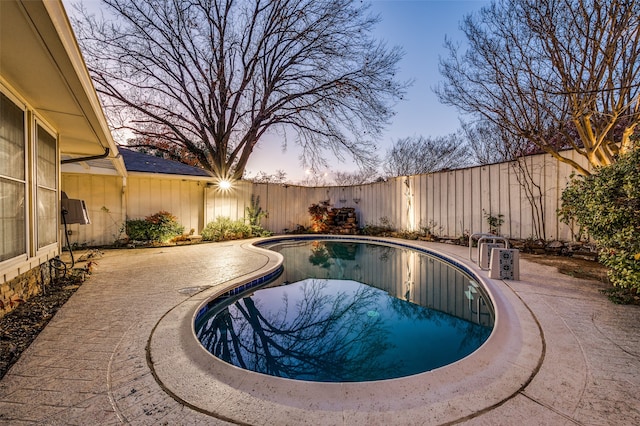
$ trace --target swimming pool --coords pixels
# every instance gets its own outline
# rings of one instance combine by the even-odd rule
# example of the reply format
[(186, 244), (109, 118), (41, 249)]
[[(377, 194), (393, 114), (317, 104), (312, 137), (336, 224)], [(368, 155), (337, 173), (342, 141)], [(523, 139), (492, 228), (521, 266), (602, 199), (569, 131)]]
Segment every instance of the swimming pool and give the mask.
[(195, 331), (199, 340), (208, 351), (224, 361), (246, 370), (292, 379), (323, 382), (353, 382), (392, 379), (429, 371), (457, 361), (471, 354), (485, 342), (491, 333), (495, 317), (491, 301), (485, 290), (469, 272), (425, 251), (399, 244), (314, 237), (268, 241), (261, 246), (280, 253), (284, 259), (283, 267), (267, 284), (259, 282), (214, 299), (196, 317)]
[[(170, 308), (155, 325), (147, 342), (147, 361), (155, 381), (178, 403), (204, 414), (236, 424), (410, 424), (425, 422), (442, 424), (460, 422), (522, 395), (522, 390), (534, 379), (544, 357), (544, 339), (538, 322), (508, 282), (490, 279), (476, 264), (468, 260), (468, 248), (452, 245), (382, 238), (341, 236), (340, 239), (391, 245), (422, 250), (469, 273), (489, 295), (495, 311), (493, 331), (485, 343), (471, 354), (454, 363), (422, 373), (381, 381), (351, 382), (316, 382), (283, 378), (255, 372), (237, 367), (214, 356), (197, 339), (194, 328), (196, 322), (213, 300), (225, 295), (231, 297), (282, 274), (282, 254), (256, 246), (266, 242), (299, 239), (299, 236), (278, 236), (265, 239), (224, 243), (235, 246), (239, 256), (246, 252), (245, 264), (250, 272), (231, 274), (223, 269), (216, 273), (231, 277), (224, 281), (199, 271), (185, 278), (185, 283), (204, 289)], [(200, 256), (217, 257), (219, 244), (199, 246)], [(229, 258), (231, 267), (242, 258)], [(529, 282), (520, 289), (536, 289)], [(221, 283), (209, 287), (212, 281)]]

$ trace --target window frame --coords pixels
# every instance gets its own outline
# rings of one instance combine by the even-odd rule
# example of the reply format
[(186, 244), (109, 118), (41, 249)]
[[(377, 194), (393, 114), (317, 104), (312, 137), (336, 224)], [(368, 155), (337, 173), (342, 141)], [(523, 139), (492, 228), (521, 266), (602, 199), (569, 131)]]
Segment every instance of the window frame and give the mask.
[[(59, 206), (60, 202), (61, 167), (60, 162), (60, 145), (59, 134), (54, 127), (41, 116), (14, 90), (0, 77), (0, 92), (23, 113), (24, 180), (17, 179), (3, 175), (2, 178), (24, 185), (24, 251), (17, 255), (0, 261), (0, 276), (7, 280), (24, 272), (24, 268), (30, 269), (34, 260), (40, 263), (60, 254), (61, 243)], [(54, 194), (55, 224), (55, 240), (39, 248), (38, 223), (38, 191), (39, 187)], [(55, 146), (55, 175), (54, 188), (49, 183), (39, 186), (38, 175), (38, 133), (39, 129), (53, 138)]]
[[(31, 211), (32, 219), (32, 239), (33, 255), (37, 256), (50, 250), (53, 246), (58, 247), (60, 239), (60, 206), (59, 196), (60, 174), (60, 158), (58, 133), (41, 118), (34, 114), (33, 125), (33, 131), (31, 139), (32, 147), (32, 158), (30, 162), (32, 167), (33, 177), (32, 185), (33, 191), (30, 199), (33, 204)], [(38, 191), (40, 188), (54, 193), (54, 208), (56, 220), (55, 222), (56, 236), (53, 242), (40, 246), (39, 221), (40, 220), (38, 206), (39, 198)], [(39, 149), (39, 129), (47, 133), (54, 141), (55, 158), (54, 163), (55, 169), (54, 186), (41, 185), (38, 177)]]
[(29, 128), (28, 124), (30, 115), (29, 110), (25, 102), (23, 102), (10, 91), (0, 84), (0, 92), (3, 95), (19, 109), (23, 112), (23, 162), (24, 170), (23, 179), (17, 179), (13, 177), (2, 175), (2, 178), (12, 182), (17, 182), (23, 184), (24, 204), (23, 208), (24, 210), (24, 238), (25, 244), (23, 252), (0, 262), (1, 266), (7, 265), (28, 260), (30, 256), (30, 201), (30, 195), (29, 181), (30, 181), (28, 164), (29, 160)]

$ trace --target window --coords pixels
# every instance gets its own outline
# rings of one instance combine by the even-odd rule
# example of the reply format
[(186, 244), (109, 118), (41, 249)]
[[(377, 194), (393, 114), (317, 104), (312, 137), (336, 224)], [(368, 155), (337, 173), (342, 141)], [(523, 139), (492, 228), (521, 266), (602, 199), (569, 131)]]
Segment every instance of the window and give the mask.
[(56, 138), (44, 129), (41, 125), (37, 124), (36, 129), (37, 176), (36, 186), (37, 184), (36, 196), (37, 210), (36, 214), (37, 228), (37, 247), (40, 248), (57, 242), (58, 228), (57, 185), (57, 149)]
[[(24, 259), (37, 254), (38, 250), (57, 243), (59, 230), (58, 197), (58, 176), (59, 172), (57, 138), (39, 119), (28, 113), (28, 109), (7, 93), (0, 91), (0, 262), (18, 258)], [(33, 129), (32, 135), (27, 129)]]
[(26, 226), (27, 209), (26, 194), (26, 154), (25, 111), (19, 107), (0, 91), (0, 229), (2, 237), (0, 241), (0, 262), (27, 253)]

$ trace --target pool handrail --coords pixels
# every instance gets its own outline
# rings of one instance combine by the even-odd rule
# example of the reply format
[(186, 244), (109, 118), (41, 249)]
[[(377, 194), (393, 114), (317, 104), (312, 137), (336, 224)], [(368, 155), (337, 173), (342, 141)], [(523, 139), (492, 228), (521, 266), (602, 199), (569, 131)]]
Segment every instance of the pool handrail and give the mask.
[[(472, 233), (469, 238), (469, 259), (474, 263), (478, 264), (480, 267), (480, 257), (479, 255), (480, 245), (483, 240), (492, 240), (493, 243), (500, 241), (504, 242), (505, 248), (509, 249), (509, 243), (507, 238), (498, 236), (490, 233)], [(478, 258), (479, 259), (475, 260), (473, 254), (473, 239), (477, 239), (477, 246)]]
[(494, 234), (484, 233), (474, 233), (470, 235), (469, 240), (469, 261), (470, 259), (473, 263), (477, 263), (476, 262), (473, 258), (472, 250), (473, 246), (473, 240), (485, 236), (490, 236)]

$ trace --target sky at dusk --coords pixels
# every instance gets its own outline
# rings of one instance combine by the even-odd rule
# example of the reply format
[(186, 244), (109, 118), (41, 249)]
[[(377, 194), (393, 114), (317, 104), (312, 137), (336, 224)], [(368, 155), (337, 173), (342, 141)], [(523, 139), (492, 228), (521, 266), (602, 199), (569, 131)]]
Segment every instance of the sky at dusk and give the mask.
[[(459, 128), (458, 114), (454, 108), (440, 104), (433, 90), (441, 80), (438, 68), (439, 58), (446, 55), (444, 47), (445, 36), (463, 43), (464, 37), (459, 29), (459, 25), (465, 15), (479, 10), (491, 2), (482, 0), (373, 0), (371, 10), (375, 14), (379, 14), (381, 19), (376, 28), (374, 36), (385, 41), (390, 46), (401, 46), (405, 54), (399, 65), (399, 81), (413, 80), (413, 84), (408, 90), (404, 100), (395, 106), (396, 116), (378, 142), (378, 155), (381, 159), (397, 139), (409, 136), (438, 136), (453, 133)], [(300, 152), (290, 138), (286, 152), (282, 151), (282, 140), (277, 134), (267, 134), (254, 151), (247, 167), (248, 176), (254, 176), (261, 171), (270, 174), (283, 169), (291, 182), (299, 182), (307, 177), (299, 159)], [(327, 182), (331, 182), (331, 173), (337, 171), (354, 171), (358, 169), (350, 162), (342, 163), (331, 159), (329, 169), (319, 171), (327, 174)], [(73, 4), (80, 2), (93, 11), (98, 11), (99, 0), (62, 0), (70, 16), (74, 13)]]
[[(413, 85), (409, 88), (405, 100), (396, 105), (396, 115), (378, 144), (378, 153), (381, 158), (397, 139), (409, 136), (438, 136), (453, 133), (460, 127), (456, 109), (441, 104), (432, 90), (442, 80), (438, 68), (439, 58), (447, 54), (443, 46), (446, 36), (455, 41), (464, 42), (464, 36), (459, 29), (459, 25), (465, 15), (479, 10), (491, 2), (479, 0), (377, 0), (372, 2), (372, 12), (380, 15), (381, 21), (377, 26), (375, 36), (379, 39), (385, 40), (389, 46), (400, 45), (403, 49), (405, 54), (399, 65), (399, 80), (414, 80)], [(249, 162), (248, 171), (255, 175), (258, 171), (273, 173), (278, 169), (284, 170), (290, 180), (295, 182), (305, 178), (305, 171), (298, 160), (299, 153), (290, 141), (286, 153), (282, 153), (278, 139), (272, 135), (267, 142), (257, 148)], [(333, 161), (330, 169), (320, 171), (328, 173), (327, 180), (331, 181), (331, 172), (357, 170), (353, 164)]]

